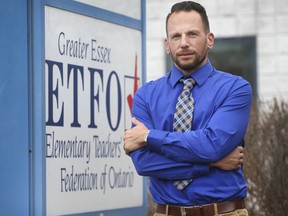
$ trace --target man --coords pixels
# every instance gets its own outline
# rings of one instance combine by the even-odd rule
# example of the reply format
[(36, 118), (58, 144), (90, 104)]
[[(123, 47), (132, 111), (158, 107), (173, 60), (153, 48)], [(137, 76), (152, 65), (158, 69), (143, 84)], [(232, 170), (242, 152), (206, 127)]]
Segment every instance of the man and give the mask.
[[(205, 10), (199, 3), (188, 1), (175, 4), (168, 15), (166, 21), (166, 52), (171, 55), (174, 64), (171, 71), (161, 78), (143, 85), (137, 92), (133, 100), (132, 121), (134, 127), (126, 131), (124, 137), (124, 147), (126, 154), (130, 155), (138, 173), (141, 175), (150, 177), (150, 190), (153, 200), (157, 205), (155, 215), (196, 215), (207, 216), (216, 215), (243, 216), (248, 215), (244, 202), (247, 192), (246, 182), (241, 167), (243, 160), (243, 141), (248, 123), (252, 94), (250, 84), (240, 77), (216, 70), (211, 64), (208, 58), (208, 52), (213, 47), (214, 35), (210, 31), (208, 18)], [(189, 96), (184, 99), (179, 97), (186, 87), (186, 80), (190, 81)], [(189, 103), (188, 110), (185, 102)], [(187, 129), (182, 130), (181, 125)], [(188, 117), (193, 117), (187, 122)]]

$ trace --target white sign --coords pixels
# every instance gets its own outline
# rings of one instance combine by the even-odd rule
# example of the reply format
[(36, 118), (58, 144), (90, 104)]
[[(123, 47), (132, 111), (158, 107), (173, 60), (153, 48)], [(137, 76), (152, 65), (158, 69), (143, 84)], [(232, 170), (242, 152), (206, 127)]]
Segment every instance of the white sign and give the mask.
[(45, 6), (45, 63), (46, 131), (46, 199), (47, 215), (58, 215), (98, 211), (121, 208), (137, 207), (143, 205), (143, 178), (138, 176), (130, 158), (126, 156), (123, 147), (123, 132), (131, 126), (131, 104), (135, 92), (141, 82), (142, 72), (141, 57), (141, 31), (129, 28), (51, 7)]

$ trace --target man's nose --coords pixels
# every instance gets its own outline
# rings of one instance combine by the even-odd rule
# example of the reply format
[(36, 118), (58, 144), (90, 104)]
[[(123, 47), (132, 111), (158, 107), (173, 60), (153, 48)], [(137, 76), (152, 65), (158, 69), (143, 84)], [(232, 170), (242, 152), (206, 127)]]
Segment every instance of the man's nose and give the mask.
[(182, 34), (181, 39), (181, 48), (183, 48), (189, 46), (189, 44), (187, 40), (187, 38), (185, 34)]

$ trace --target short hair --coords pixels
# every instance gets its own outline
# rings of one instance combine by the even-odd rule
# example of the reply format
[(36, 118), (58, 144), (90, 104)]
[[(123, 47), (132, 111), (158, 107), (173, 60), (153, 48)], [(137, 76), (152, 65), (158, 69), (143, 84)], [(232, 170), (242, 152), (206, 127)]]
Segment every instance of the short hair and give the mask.
[(210, 28), (209, 23), (208, 16), (207, 16), (205, 8), (200, 4), (196, 2), (190, 1), (184, 1), (177, 3), (172, 6), (171, 9), (170, 14), (169, 12), (166, 18), (166, 33), (168, 36), (168, 30), (167, 25), (168, 27), (168, 21), (170, 17), (173, 13), (181, 12), (182, 11), (186, 12), (195, 11), (199, 13), (201, 17), (204, 28), (204, 29), (206, 32), (210, 32)]

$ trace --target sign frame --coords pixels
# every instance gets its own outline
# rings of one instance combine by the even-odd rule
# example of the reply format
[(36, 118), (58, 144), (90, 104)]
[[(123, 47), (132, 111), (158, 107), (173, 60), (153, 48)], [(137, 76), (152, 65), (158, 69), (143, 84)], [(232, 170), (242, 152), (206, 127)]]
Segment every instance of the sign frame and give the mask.
[[(46, 130), (45, 119), (45, 96), (45, 66), (45, 6), (49, 6), (101, 20), (140, 31), (142, 38), (141, 44), (142, 52), (142, 75), (141, 79), (144, 84), (146, 81), (146, 9), (146, 0), (139, 0), (141, 5), (141, 19), (137, 19), (99, 8), (71, 0), (44, 0), (42, 1), (31, 1), (30, 3), (32, 8), (29, 19), (29, 25), (31, 34), (29, 38), (29, 42), (30, 50), (29, 54), (30, 58), (30, 68), (32, 72), (30, 80), (32, 85), (31, 91), (32, 97), (30, 104), (30, 114), (32, 118), (31, 127), (31, 148), (33, 153), (30, 162), (30, 211), (31, 215), (46, 215), (46, 174), (45, 131)], [(92, 215), (106, 216), (137, 215), (147, 215), (148, 202), (147, 179), (143, 177), (143, 205), (138, 207), (110, 210), (98, 212), (90, 212), (75, 214), (76, 215), (83, 215), (87, 216)]]

